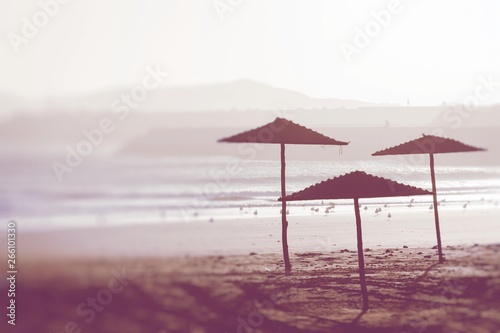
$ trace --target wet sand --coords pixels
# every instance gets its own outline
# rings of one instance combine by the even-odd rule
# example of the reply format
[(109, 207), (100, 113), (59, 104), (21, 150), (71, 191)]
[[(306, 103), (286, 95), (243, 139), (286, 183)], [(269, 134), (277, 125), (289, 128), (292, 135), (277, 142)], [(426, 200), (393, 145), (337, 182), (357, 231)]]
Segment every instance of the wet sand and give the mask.
[[(282, 254), (281, 235), (281, 216), (250, 216), (243, 214), (238, 218), (228, 218), (216, 217), (209, 223), (211, 216), (200, 216), (187, 223), (162, 223), (150, 224), (138, 222), (134, 225), (90, 225), (86, 228), (68, 227), (61, 229), (44, 228), (37, 231), (25, 230), (22, 220), (18, 222), (19, 246), (22, 251), (22, 261), (70, 258), (111, 258), (166, 257), (246, 254), (250, 252)], [(367, 247), (401, 247), (405, 245), (413, 247), (433, 247), (436, 243), (434, 212), (427, 207), (382, 207), (382, 213), (375, 214), (376, 206), (370, 206), (368, 210), (362, 210), (363, 243)], [(356, 250), (356, 226), (353, 208), (343, 212), (332, 212), (326, 214), (322, 211), (318, 213), (311, 213), (308, 207), (294, 207), (289, 217), (288, 240), (290, 252), (327, 251), (335, 251), (346, 248)], [(440, 207), (441, 233), (443, 246), (454, 245), (493, 244), (500, 241), (500, 208), (492, 205), (475, 204), (463, 210), (461, 206), (448, 205)], [(0, 230), (0, 242), (2, 237), (2, 230)]]

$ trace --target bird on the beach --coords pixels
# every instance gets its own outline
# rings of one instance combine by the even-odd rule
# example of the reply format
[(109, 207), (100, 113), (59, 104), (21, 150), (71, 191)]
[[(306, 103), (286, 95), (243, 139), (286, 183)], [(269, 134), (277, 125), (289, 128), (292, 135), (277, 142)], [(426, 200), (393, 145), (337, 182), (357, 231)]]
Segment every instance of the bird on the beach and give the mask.
[(465, 203), (463, 206), (464, 210), (465, 208), (466, 210), (468, 203)]
[(387, 208), (389, 206), (386, 204), (384, 204), (384, 208)]
[(429, 208), (429, 210), (432, 210), (433, 208), (433, 204), (431, 204)]
[(258, 211), (256, 209), (254, 212), (254, 215), (258, 215)]
[(314, 211), (316, 209), (313, 207), (311, 207), (311, 211)]
[(364, 210), (367, 210), (369, 208), (366, 206), (365, 205)]
[(319, 208), (317, 208), (316, 207), (315, 212), (319, 212)]
[(210, 218), (209, 221), (210, 223), (214, 222), (214, 218)]
[(388, 218), (391, 218), (392, 216), (390, 212), (388, 215)]

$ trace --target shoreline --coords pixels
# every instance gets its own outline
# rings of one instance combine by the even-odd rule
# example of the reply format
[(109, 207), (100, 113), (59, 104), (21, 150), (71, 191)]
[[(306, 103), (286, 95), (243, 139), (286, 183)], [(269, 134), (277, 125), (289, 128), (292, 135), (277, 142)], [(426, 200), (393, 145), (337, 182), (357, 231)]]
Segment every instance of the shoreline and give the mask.
[[(268, 218), (280, 217), (281, 205), (278, 201), (260, 198), (251, 201), (247, 200), (240, 203), (234, 202), (230, 206), (211, 205), (209, 200), (204, 207), (182, 207), (174, 209), (159, 204), (139, 211), (112, 211), (106, 214), (96, 213), (88, 213), (77, 215), (67, 213), (55, 216), (49, 215), (45, 216), (31, 215), (17, 217), (5, 216), (7, 220), (17, 219), (23, 222), (22, 227), (27, 232), (36, 232), (46, 230), (69, 230), (115, 226), (125, 227), (137, 225), (175, 224), (208, 222), (212, 220), (237, 220), (261, 217)], [(472, 198), (471, 193), (441, 194), (438, 198), (441, 211), (459, 210), (463, 212), (465, 204), (467, 210), (484, 209), (489, 210), (499, 208), (500, 191), (481, 194), (475, 192)], [(302, 202), (288, 202), (287, 207), (291, 218), (300, 217), (316, 218), (322, 216), (339, 214), (352, 213), (352, 200), (322, 200)], [(402, 197), (395, 201), (388, 198), (377, 198), (365, 199), (359, 203), (372, 211), (379, 206), (385, 213), (392, 212), (407, 214), (427, 211), (429, 206), (433, 204), (432, 196), (421, 196), (423, 197), (406, 198)], [(215, 203), (220, 199), (211, 199)], [(412, 198), (411, 209), (408, 209)], [(315, 213), (312, 209), (319, 209)], [(331, 208), (333, 203), (335, 208)]]
[[(253, 252), (260, 253), (281, 254), (281, 222), (279, 218), (261, 216), (234, 220), (216, 220), (212, 222), (200, 222), (173, 224), (164, 223), (116, 227), (112, 226), (32, 232), (23, 231), (22, 223), (18, 223), (18, 244), (23, 260), (33, 260), (65, 258), (115, 258), (174, 257), (208, 255), (241, 255)], [(384, 214), (374, 214), (370, 212), (363, 212), (363, 242), (365, 247), (415, 247), (430, 248), (436, 244), (434, 220), (432, 212), (421, 210), (408, 212), (395, 212), (390, 219)], [(331, 251), (356, 248), (356, 229), (353, 213), (310, 216), (289, 216), (288, 236), (290, 253)], [(441, 210), (441, 234), (444, 248), (449, 245), (495, 244), (500, 241), (500, 211), (497, 207), (492, 209)]]

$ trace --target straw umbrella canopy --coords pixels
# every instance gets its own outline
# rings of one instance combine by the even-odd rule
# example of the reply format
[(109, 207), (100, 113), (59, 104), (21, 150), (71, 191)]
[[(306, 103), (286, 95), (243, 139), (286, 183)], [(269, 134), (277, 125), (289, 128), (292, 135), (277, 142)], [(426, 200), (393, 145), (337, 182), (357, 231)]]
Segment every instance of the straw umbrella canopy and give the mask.
[(310, 200), (341, 199), (354, 199), (354, 204), (356, 220), (358, 257), (360, 281), (363, 303), (363, 311), (368, 310), (368, 298), (365, 275), (364, 264), (361, 218), (360, 214), (359, 199), (364, 198), (390, 197), (403, 196), (430, 195), (431, 192), (415, 187), (406, 185), (387, 179), (371, 175), (361, 171), (360, 170), (331, 179), (327, 180), (309, 187), (301, 191), (289, 195), (285, 199), (289, 201)]
[(449, 153), (485, 151), (485, 149), (470, 146), (455, 140), (450, 139), (437, 136), (427, 135), (423, 135), (421, 138), (410, 141), (396, 146), (373, 153), (372, 156), (398, 155), (421, 154), (428, 154), (430, 157), (430, 166), (432, 187), (433, 199), (433, 206), (435, 218), (435, 224), (437, 240), (437, 244), (439, 257), (439, 264), (444, 262), (442, 251), (442, 247), (439, 220), (438, 204), (437, 197), (434, 163), (434, 154)]
[[(278, 117), (272, 122), (257, 128), (226, 138), (219, 140), (219, 142), (242, 143), (280, 144), (281, 149), (281, 196), (286, 197), (285, 172), (285, 144), (308, 145), (337, 145), (341, 146), (349, 144), (348, 142), (338, 141), (303, 126), (297, 124), (285, 119)], [(285, 269), (286, 274), (291, 273), (291, 266), (288, 253), (287, 234), (286, 207), (286, 199), (282, 203), (282, 241)]]

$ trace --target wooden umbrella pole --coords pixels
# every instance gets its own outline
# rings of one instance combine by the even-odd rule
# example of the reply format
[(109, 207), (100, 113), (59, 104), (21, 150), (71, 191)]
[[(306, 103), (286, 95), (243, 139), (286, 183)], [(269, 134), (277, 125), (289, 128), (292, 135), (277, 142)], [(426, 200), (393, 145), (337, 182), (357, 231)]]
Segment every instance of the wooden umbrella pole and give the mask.
[(291, 272), (291, 267), (288, 250), (287, 237), (287, 231), (288, 223), (286, 219), (286, 201), (285, 196), (286, 198), (285, 175), (285, 144), (281, 142), (281, 187), (282, 209), (282, 243), (284, 259), (285, 267), (285, 273), (288, 274)]
[(442, 252), (442, 248), (440, 230), (439, 218), (438, 207), (437, 194), (435, 174), (434, 165), (434, 154), (431, 153), (430, 156), (431, 182), (432, 181), (433, 203), (435, 219), (435, 224), (437, 240), (437, 244), (439, 257), (439, 263), (443, 263), (444, 261)]
[(364, 263), (363, 247), (362, 236), (362, 231), (360, 211), (359, 205), (358, 198), (355, 198), (354, 201), (355, 212), (356, 218), (357, 234), (358, 256), (359, 270), (361, 289), (363, 301), (363, 311), (367, 311), (369, 307), (368, 300), (367, 286), (366, 285)]

